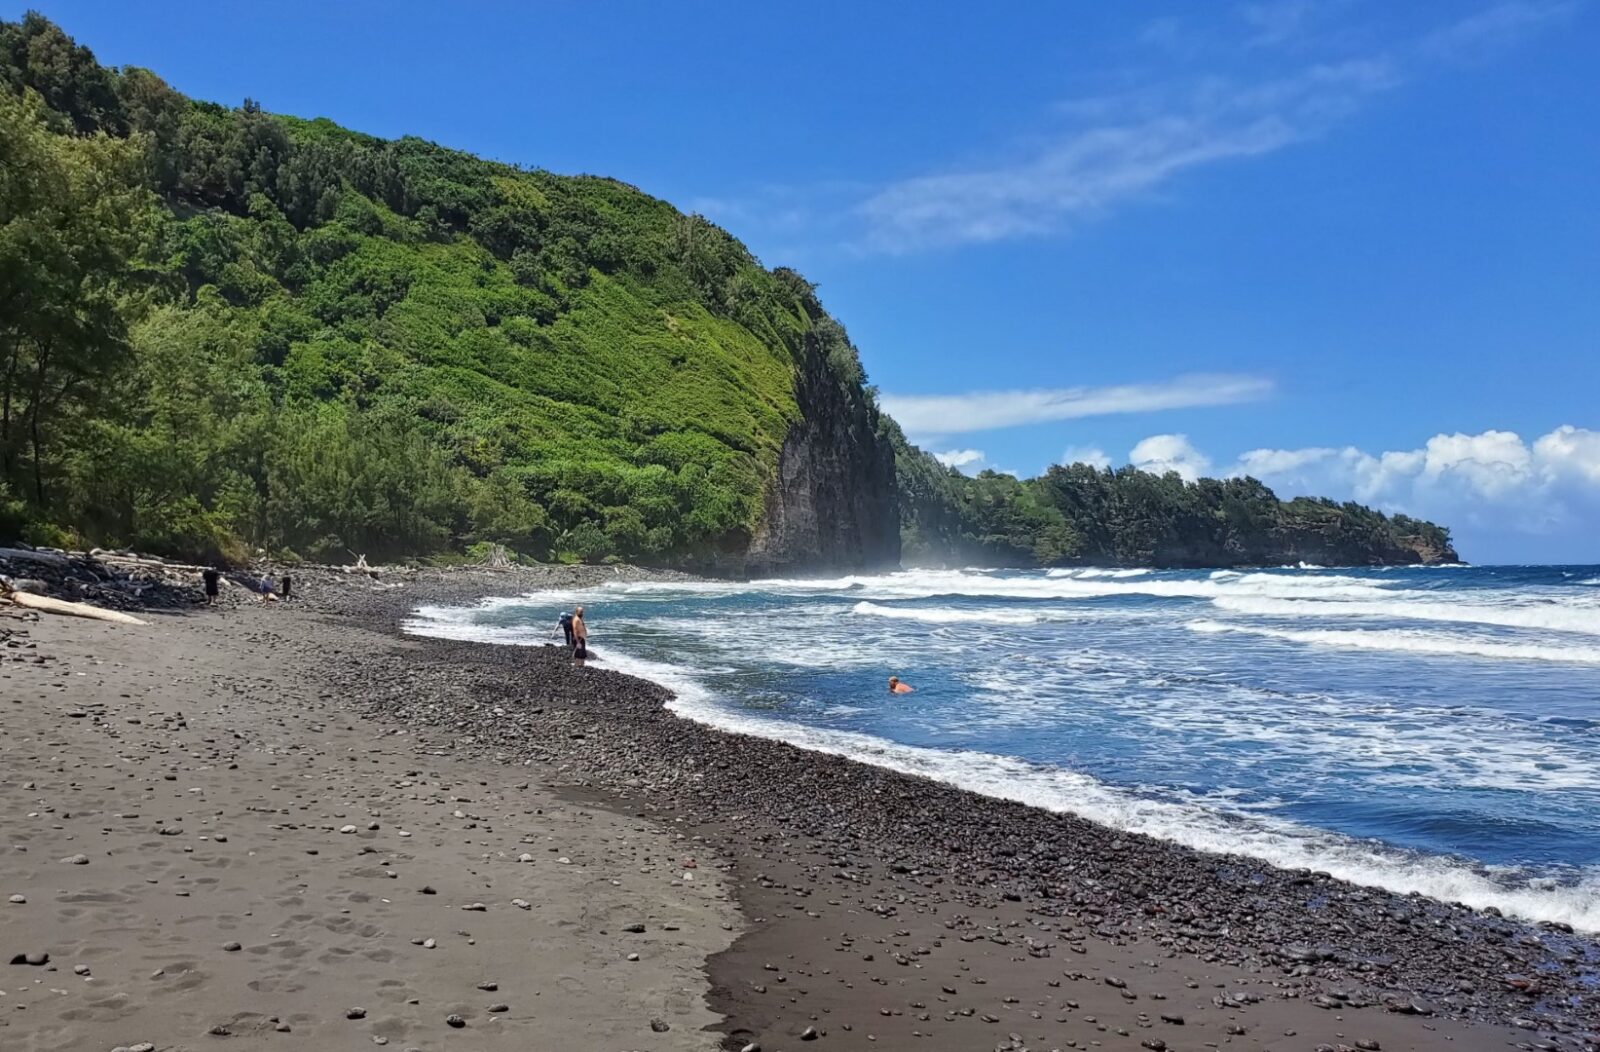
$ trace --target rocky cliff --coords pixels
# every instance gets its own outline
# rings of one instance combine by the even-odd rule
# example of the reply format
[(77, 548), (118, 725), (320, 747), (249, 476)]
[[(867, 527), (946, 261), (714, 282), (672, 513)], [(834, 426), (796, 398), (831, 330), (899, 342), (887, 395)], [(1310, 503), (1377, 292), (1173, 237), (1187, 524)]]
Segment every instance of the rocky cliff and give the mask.
[(809, 336), (797, 375), (795, 393), (802, 417), (789, 430), (780, 452), (777, 477), (768, 495), (765, 519), (743, 559), (742, 572), (754, 576), (896, 568), (900, 552), (894, 452), (880, 433), (878, 410), (858, 384), (852, 384), (834, 370), (820, 341)]

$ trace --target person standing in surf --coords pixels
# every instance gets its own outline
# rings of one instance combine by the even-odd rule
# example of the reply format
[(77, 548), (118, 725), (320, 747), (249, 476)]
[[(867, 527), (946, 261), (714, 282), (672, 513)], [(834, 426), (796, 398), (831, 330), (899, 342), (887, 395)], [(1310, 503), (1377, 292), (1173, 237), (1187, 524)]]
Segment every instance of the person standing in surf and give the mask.
[(574, 657), (581, 659), (588, 657), (587, 641), (588, 637), (588, 630), (583, 616), (584, 610), (582, 606), (577, 606), (573, 612), (570, 628)]

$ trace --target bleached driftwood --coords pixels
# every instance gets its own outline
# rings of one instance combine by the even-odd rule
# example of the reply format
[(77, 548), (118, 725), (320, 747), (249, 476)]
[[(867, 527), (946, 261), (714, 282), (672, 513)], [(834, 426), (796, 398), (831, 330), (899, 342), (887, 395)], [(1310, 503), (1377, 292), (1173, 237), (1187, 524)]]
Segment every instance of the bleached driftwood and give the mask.
[(68, 566), (68, 560), (66, 556), (59, 553), (10, 548), (0, 548), (0, 559), (14, 561), (27, 561), (55, 566)]
[(7, 588), (0, 595), (0, 599), (19, 606), (46, 612), (123, 624), (146, 625), (145, 621), (122, 612), (104, 609), (86, 604), (61, 600)]
[(173, 562), (156, 558), (126, 555), (100, 550), (95, 550), (90, 553), (91, 557), (103, 562), (124, 566), (145, 567), (176, 571), (199, 572), (209, 568), (201, 565)]

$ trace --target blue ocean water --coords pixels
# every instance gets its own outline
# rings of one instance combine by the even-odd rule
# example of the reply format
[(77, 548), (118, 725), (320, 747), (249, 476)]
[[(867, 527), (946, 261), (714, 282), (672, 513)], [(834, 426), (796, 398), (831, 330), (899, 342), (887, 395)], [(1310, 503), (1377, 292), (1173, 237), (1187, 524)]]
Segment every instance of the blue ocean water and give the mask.
[[(512, 643), (545, 642), (561, 610), (585, 604), (596, 651), (608, 666), (661, 681), (678, 692), (678, 714), (732, 730), (770, 736), (1212, 850), (1241, 852), (1279, 865), (1323, 869), (1356, 881), (1600, 931), (1600, 566), (1186, 571), (1082, 569), (1045, 571), (919, 571), (812, 581), (617, 583), (592, 590), (497, 599), (471, 608), (422, 608), (409, 625), (420, 633)], [(887, 693), (891, 673), (917, 687), (911, 696)]]

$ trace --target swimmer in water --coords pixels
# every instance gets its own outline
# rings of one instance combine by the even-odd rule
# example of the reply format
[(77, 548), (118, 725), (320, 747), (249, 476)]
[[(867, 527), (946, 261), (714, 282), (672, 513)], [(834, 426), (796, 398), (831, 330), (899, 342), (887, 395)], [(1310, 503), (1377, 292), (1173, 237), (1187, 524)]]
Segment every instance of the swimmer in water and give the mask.
[(915, 688), (901, 681), (895, 676), (888, 677), (888, 689), (891, 694), (908, 694), (914, 692)]

